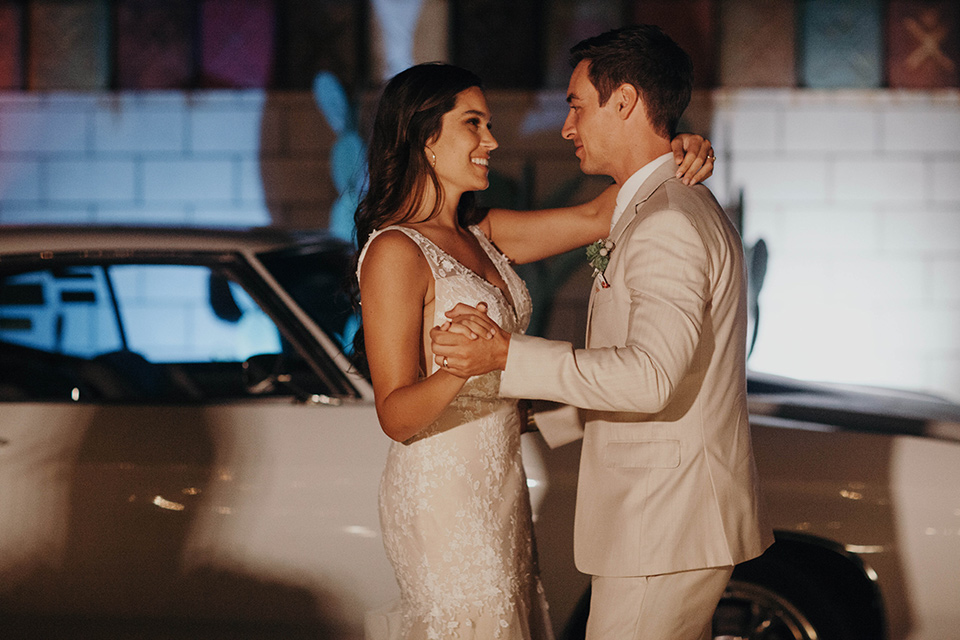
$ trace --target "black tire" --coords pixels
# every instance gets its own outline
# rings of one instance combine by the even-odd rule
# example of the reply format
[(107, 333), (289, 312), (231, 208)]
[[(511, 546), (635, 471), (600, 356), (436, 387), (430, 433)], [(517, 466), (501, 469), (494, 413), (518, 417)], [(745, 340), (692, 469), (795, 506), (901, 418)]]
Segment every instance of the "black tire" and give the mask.
[(846, 599), (825, 581), (813, 579), (791, 563), (785, 563), (776, 557), (758, 559), (737, 568), (719, 604), (714, 617), (714, 638), (741, 638), (745, 640), (859, 640), (863, 637), (863, 628), (854, 621), (855, 616), (844, 607)]

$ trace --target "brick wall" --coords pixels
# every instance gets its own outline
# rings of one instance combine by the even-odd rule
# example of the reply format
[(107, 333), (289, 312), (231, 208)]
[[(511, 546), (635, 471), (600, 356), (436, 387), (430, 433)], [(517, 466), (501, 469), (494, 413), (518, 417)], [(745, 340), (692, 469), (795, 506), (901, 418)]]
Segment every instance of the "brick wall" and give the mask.
[(762, 236), (770, 249), (769, 267), (761, 298), (761, 328), (751, 367), (806, 378), (887, 385), (934, 391), (960, 400), (960, 96), (959, 92), (817, 91), (714, 91), (709, 102), (712, 132), (721, 160), (711, 186), (722, 199), (732, 200), (741, 187), (744, 191), (744, 237), (748, 246)]
[[(754, 369), (804, 378), (886, 385), (937, 392), (960, 400), (960, 133), (960, 92), (824, 91), (775, 89), (699, 91), (687, 115), (688, 129), (709, 133), (721, 156), (710, 185), (722, 203), (734, 203), (743, 189), (743, 232), (748, 246), (762, 237), (769, 246), (770, 261), (761, 301), (760, 335), (750, 363)], [(308, 93), (267, 93), (256, 91), (0, 94), (0, 225), (27, 222), (104, 222), (224, 225), (275, 224), (288, 227), (326, 226), (328, 209), (336, 197), (329, 172), (329, 150), (335, 138)], [(580, 178), (577, 163), (559, 131), (565, 112), (562, 92), (489, 92), (500, 148), (494, 154), (494, 168), (508, 184), (511, 204), (544, 203)], [(589, 278), (576, 276), (562, 291), (549, 334), (576, 340), (580, 335)], [(595, 180), (578, 183), (580, 198), (600, 186)]]
[(0, 223), (34, 222), (204, 224), (252, 225), (272, 223), (300, 227), (323, 226), (333, 197), (328, 161), (332, 136), (308, 93), (265, 94), (261, 91), (157, 92), (102, 94), (0, 94)]

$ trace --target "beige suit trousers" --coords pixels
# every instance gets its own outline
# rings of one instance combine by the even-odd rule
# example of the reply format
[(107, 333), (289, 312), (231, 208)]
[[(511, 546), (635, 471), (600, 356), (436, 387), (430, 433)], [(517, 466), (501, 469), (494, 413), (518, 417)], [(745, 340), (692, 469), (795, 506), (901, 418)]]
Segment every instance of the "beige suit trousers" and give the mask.
[(592, 578), (591, 604), (586, 633), (586, 640), (709, 640), (711, 636), (711, 623), (713, 614), (732, 573), (732, 566), (641, 577), (616, 577), (596, 576)]

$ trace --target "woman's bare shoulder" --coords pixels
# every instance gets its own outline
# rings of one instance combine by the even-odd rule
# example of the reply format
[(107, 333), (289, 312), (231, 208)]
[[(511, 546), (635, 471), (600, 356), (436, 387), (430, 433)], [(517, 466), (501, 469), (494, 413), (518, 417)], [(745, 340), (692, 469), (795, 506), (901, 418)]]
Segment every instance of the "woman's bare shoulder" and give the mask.
[(384, 230), (369, 241), (363, 256), (361, 275), (370, 275), (377, 274), (378, 279), (385, 277), (391, 279), (398, 278), (407, 274), (415, 274), (424, 269), (429, 270), (426, 260), (418, 244), (404, 232), (397, 228)]

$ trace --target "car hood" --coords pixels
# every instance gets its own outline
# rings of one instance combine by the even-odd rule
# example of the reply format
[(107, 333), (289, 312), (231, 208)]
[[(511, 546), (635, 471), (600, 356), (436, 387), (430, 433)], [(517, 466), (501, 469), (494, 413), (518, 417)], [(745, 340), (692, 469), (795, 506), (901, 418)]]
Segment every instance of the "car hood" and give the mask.
[(960, 441), (960, 405), (933, 395), (884, 388), (800, 381), (784, 377), (751, 372), (748, 376), (748, 395), (751, 418), (755, 421), (782, 426), (823, 430), (839, 430), (925, 437)]

